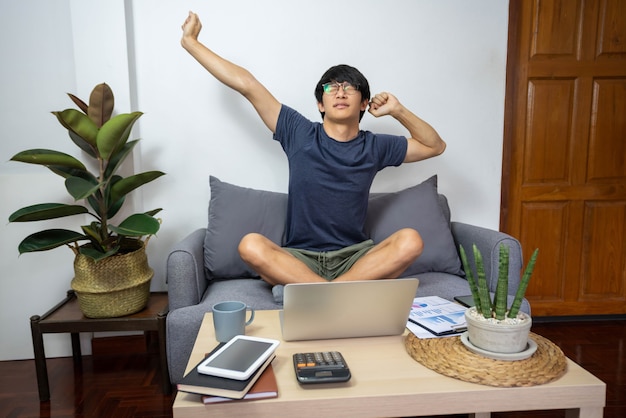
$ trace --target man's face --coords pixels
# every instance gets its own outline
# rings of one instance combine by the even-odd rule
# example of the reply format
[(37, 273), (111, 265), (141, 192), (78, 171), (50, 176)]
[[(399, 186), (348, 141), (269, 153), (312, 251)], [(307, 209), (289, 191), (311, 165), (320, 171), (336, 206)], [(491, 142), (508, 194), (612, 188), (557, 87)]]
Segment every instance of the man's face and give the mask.
[(350, 84), (346, 82), (340, 83), (333, 81), (324, 85), (324, 92), (322, 96), (322, 102), (317, 104), (320, 112), (325, 112), (324, 120), (338, 121), (346, 121), (355, 120), (358, 124), (361, 112), (366, 110), (368, 104), (366, 99), (362, 99), (362, 93)]

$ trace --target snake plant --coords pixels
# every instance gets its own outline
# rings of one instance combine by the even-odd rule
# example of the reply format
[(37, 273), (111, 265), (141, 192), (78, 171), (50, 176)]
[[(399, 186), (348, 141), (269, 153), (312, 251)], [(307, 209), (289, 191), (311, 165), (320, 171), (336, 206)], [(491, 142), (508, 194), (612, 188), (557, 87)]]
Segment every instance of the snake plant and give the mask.
[(509, 309), (507, 309), (508, 287), (509, 253), (509, 247), (501, 243), (499, 249), (499, 262), (498, 281), (493, 299), (492, 301), (487, 287), (485, 271), (482, 256), (475, 243), (473, 247), (474, 258), (476, 267), (476, 275), (475, 277), (469, 265), (464, 247), (460, 245), (460, 253), (463, 266), (470, 288), (473, 297), (477, 312), (481, 313), (485, 318), (494, 318), (498, 320), (502, 320), (506, 318), (514, 318), (517, 316), (537, 259), (538, 249), (535, 249), (526, 267), (512, 303)]

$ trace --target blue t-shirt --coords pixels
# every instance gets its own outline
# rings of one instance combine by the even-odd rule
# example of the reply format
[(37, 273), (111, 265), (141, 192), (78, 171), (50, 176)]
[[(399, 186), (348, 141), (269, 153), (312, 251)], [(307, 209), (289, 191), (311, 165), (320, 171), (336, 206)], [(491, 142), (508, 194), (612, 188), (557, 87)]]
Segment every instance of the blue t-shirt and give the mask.
[(403, 162), (407, 151), (407, 139), (401, 136), (374, 134), (368, 131), (359, 131), (358, 136), (347, 142), (336, 141), (326, 134), (321, 123), (311, 121), (287, 106), (283, 105), (277, 123), (274, 139), (280, 142), (288, 158), (290, 172), (285, 246), (316, 251), (329, 251), (339, 249), (368, 239), (364, 231), (370, 187), (377, 172), (388, 166), (398, 166)]

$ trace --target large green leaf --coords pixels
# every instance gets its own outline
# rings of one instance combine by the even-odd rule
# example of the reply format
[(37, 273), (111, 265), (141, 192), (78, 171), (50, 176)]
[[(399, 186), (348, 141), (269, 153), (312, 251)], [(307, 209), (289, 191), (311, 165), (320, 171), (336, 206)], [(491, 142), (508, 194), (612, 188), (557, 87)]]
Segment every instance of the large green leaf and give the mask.
[(51, 171), (60, 176), (64, 178), (75, 177), (83, 178), (83, 179), (97, 183), (98, 181), (94, 175), (88, 171), (84, 170), (76, 169), (77, 168), (59, 166), (53, 165), (47, 166)]
[(128, 141), (121, 149), (112, 156), (107, 165), (104, 174), (104, 178), (107, 179), (116, 173), (117, 170), (121, 164), (126, 158), (132, 150), (139, 141), (138, 139), (136, 140)]
[(110, 198), (112, 202), (115, 202), (133, 190), (144, 184), (148, 183), (165, 174), (160, 171), (149, 171), (124, 178), (112, 185)]
[(110, 119), (114, 108), (114, 96), (112, 91), (106, 83), (101, 83), (94, 88), (90, 96), (89, 102), (88, 113), (89, 118), (95, 123), (98, 128), (102, 127), (104, 123)]
[(69, 130), (74, 132), (94, 147), (96, 146), (96, 140), (98, 133), (98, 128), (94, 122), (85, 114), (75, 109), (67, 109), (60, 112), (51, 112), (56, 115), (60, 123)]
[(71, 205), (56, 203), (46, 203), (44, 204), (38, 204), (22, 208), (10, 215), (9, 222), (24, 222), (45, 220), (52, 219), (79, 214), (84, 214), (89, 212), (85, 207), (77, 205)]
[(122, 149), (128, 138), (133, 125), (138, 118), (142, 115), (142, 112), (135, 112), (131, 113), (120, 114), (112, 118), (101, 127), (97, 134), (97, 147), (100, 154), (103, 159), (108, 161), (115, 152)]
[(106, 214), (109, 219), (113, 218), (119, 211), (122, 208), (125, 201), (125, 197), (123, 197), (118, 200), (112, 203), (110, 202), (109, 201), (108, 210)]
[(74, 168), (82, 170), (86, 170), (86, 167), (77, 159), (67, 154), (53, 150), (43, 149), (33, 149), (29, 150), (23, 151), (13, 156), (10, 160), (20, 162), (50, 166), (62, 166), (70, 168)]
[(79, 177), (70, 177), (66, 179), (65, 184), (67, 191), (73, 196), (75, 200), (79, 200), (84, 199), (94, 194), (99, 188), (99, 184), (95, 184), (92, 182)]
[(108, 226), (111, 230), (119, 235), (131, 237), (138, 237), (146, 235), (152, 235), (156, 234), (160, 227), (159, 221), (151, 216), (144, 214), (134, 214), (125, 219), (120, 225), (116, 227), (111, 225)]
[(49, 250), (63, 245), (86, 239), (84, 235), (72, 231), (61, 229), (50, 229), (33, 234), (27, 237), (19, 244), (18, 249), (20, 255), (24, 253)]
[(68, 132), (71, 139), (76, 145), (93, 158), (97, 159), (98, 156), (96, 148), (73, 131), (69, 130)]

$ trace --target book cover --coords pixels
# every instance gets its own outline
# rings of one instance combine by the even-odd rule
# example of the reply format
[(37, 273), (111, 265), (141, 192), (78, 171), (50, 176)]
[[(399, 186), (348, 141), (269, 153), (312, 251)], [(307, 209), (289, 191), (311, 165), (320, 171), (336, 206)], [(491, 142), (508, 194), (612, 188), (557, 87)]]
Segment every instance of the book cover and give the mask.
[[(240, 399), (244, 400), (261, 399), (274, 398), (278, 396), (278, 387), (275, 374), (271, 363), (260, 375), (257, 381), (253, 385), (246, 395)], [(203, 403), (208, 404), (232, 401), (236, 399), (225, 397), (204, 395), (202, 398)]]
[(243, 380), (237, 380), (214, 376), (204, 374), (197, 372), (197, 365), (186, 375), (177, 386), (178, 391), (198, 394), (225, 397), (236, 399), (240, 399), (244, 397), (275, 357), (275, 355), (271, 355), (250, 378)]

